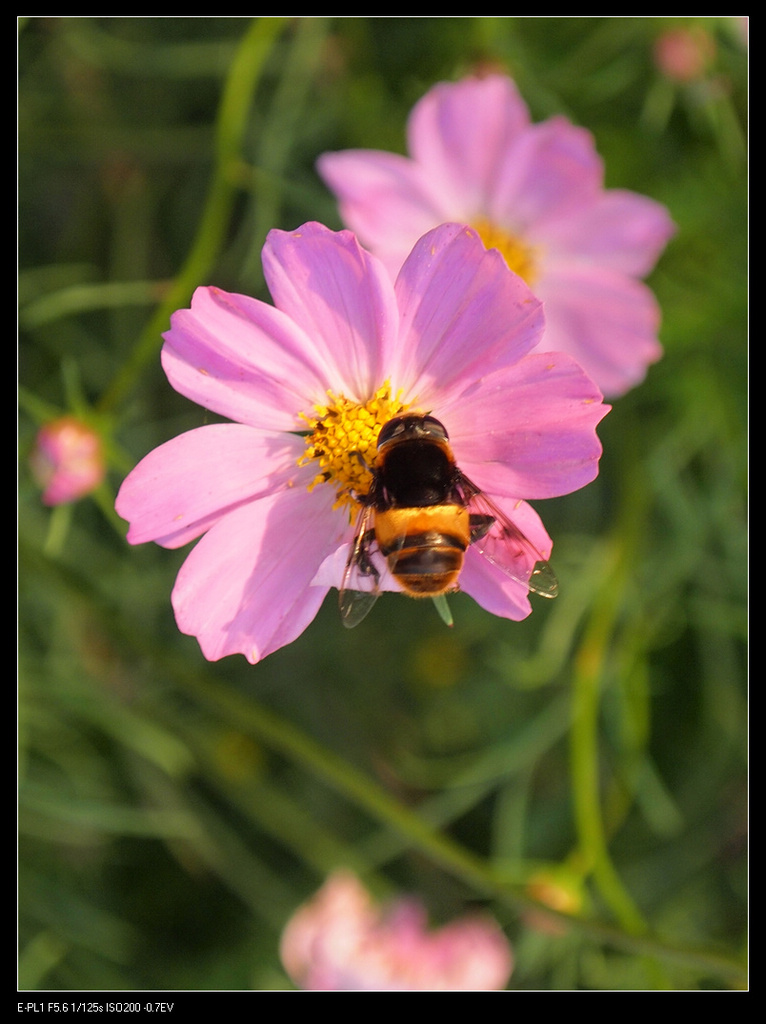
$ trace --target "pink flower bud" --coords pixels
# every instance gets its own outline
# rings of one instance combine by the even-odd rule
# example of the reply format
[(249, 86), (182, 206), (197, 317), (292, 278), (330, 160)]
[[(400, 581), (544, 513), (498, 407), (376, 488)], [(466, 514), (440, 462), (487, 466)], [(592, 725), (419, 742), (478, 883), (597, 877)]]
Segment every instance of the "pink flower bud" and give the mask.
[(47, 505), (57, 505), (73, 501), (91, 492), (104, 480), (105, 464), (101, 438), (92, 428), (70, 415), (50, 422), (40, 429), (30, 461), (33, 474), (43, 489), (42, 501)]
[(700, 79), (705, 75), (715, 55), (716, 46), (713, 37), (701, 26), (672, 28), (662, 33), (655, 42), (654, 53), (655, 62), (660, 71), (668, 78), (677, 82), (686, 83)]

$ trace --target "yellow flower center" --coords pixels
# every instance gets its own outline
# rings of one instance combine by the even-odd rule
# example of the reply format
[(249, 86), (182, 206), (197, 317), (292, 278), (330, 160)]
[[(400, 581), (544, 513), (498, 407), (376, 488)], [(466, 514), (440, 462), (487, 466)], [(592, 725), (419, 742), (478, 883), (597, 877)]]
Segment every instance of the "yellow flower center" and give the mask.
[(501, 253), (510, 269), (521, 277), (531, 287), (537, 276), (538, 271), (539, 253), (536, 248), (526, 243), (520, 238), (486, 219), (481, 219), (473, 225), (487, 249), (495, 248)]
[(409, 407), (401, 402), (399, 394), (392, 396), (389, 382), (385, 382), (366, 403), (360, 404), (328, 391), (328, 402), (324, 405), (315, 405), (313, 414), (302, 414), (312, 432), (305, 438), (307, 449), (299, 461), (299, 465), (307, 465), (314, 459), (318, 464), (318, 472), (308, 489), (324, 482), (333, 483), (336, 488), (336, 508), (345, 503), (353, 506), (357, 496), (362, 497), (368, 493), (377, 452), (377, 440), (380, 428), (392, 418), (399, 415)]

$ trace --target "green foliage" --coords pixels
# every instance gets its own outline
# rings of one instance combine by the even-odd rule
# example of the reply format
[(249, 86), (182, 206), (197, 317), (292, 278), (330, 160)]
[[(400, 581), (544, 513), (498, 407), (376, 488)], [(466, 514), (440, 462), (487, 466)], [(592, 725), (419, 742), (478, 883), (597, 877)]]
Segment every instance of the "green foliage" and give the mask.
[[(416, 891), (439, 923), (480, 902), (500, 920), (515, 947), (514, 989), (714, 989), (743, 987), (746, 910), (746, 45), (737, 19), (697, 19), (715, 38), (715, 60), (705, 79), (681, 86), (662, 77), (652, 62), (652, 44), (671, 18), (69, 18), (25, 18), (19, 24), (20, 382), (20, 989), (290, 989), (278, 958), (279, 932), (294, 909), (340, 864), (356, 869), (379, 895)], [(602, 474), (584, 491), (539, 506), (552, 538), (561, 595), (520, 624), (495, 619), (461, 596), (451, 600), (452, 630), (428, 607), (386, 595), (358, 630), (343, 631), (332, 599), (301, 638), (254, 668), (238, 657), (211, 665), (175, 626), (168, 596), (185, 552), (129, 547), (112, 505), (121, 478), (148, 450), (206, 417), (170, 389), (158, 364), (162, 329), (199, 283), (266, 297), (259, 255), (266, 231), (315, 219), (339, 228), (337, 210), (313, 169), (319, 152), (356, 145), (403, 151), (405, 115), (428, 87), (481, 66), (502, 67), (514, 76), (536, 120), (561, 112), (594, 132), (610, 186), (628, 187), (666, 203), (680, 230), (649, 281), (663, 309), (664, 358), (604, 421)], [(110, 473), (103, 490), (69, 508), (44, 509), (26, 463), (36, 429), (47, 415), (87, 409), (108, 440)], [(539, 892), (527, 883), (543, 874), (579, 899), (564, 928), (540, 925)]]

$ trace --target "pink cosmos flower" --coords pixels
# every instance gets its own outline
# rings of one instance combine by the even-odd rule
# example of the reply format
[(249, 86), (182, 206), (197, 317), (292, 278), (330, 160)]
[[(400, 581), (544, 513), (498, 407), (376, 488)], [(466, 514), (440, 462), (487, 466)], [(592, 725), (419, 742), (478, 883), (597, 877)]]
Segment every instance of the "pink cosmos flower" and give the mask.
[(475, 991), (504, 989), (513, 970), (511, 947), (495, 920), (477, 915), (457, 920), (440, 929), (428, 932), (425, 910), (414, 900), (401, 901), (384, 913), (354, 875), (341, 870), (333, 874), (314, 897), (294, 913), (281, 937), (280, 952), (284, 967), (296, 985), (305, 990)]
[(72, 502), (92, 492), (104, 480), (106, 465), (101, 438), (92, 428), (73, 416), (66, 415), (52, 421), (41, 428), (37, 436), (35, 448), (31, 456), (31, 470), (43, 489), (42, 501), (51, 506)]
[(338, 198), (342, 219), (368, 249), (380, 257), (395, 276), (416, 239), (442, 221), (463, 222), (476, 228), (487, 246), (500, 249), (512, 269), (522, 276), (545, 306), (546, 332), (539, 349), (567, 352), (575, 357), (608, 397), (620, 395), (643, 379), (649, 365), (662, 355), (657, 335), (661, 315), (652, 293), (639, 279), (648, 274), (675, 229), (665, 209), (657, 202), (629, 191), (603, 188), (603, 167), (590, 133), (559, 116), (534, 125), (513, 81), (501, 74), (436, 85), (412, 108), (407, 127), (409, 157), (374, 150), (352, 150), (322, 154), (317, 163), (319, 173)]
[[(275, 305), (208, 286), (197, 289), (190, 308), (174, 313), (161, 356), (170, 384), (184, 396), (235, 422), (208, 424), (172, 439), (146, 456), (124, 481), (117, 498), (116, 511), (130, 523), (129, 542), (153, 541), (173, 549), (201, 537), (181, 568), (171, 597), (180, 631), (196, 636), (209, 661), (240, 651), (253, 663), (296, 638), (314, 618), (329, 588), (339, 586), (354, 533), (359, 497), (369, 490), (379, 427), (406, 410), (433, 414), (447, 429), (459, 467), (496, 502), (546, 559), (552, 543), (534, 510), (521, 499), (553, 497), (581, 487), (596, 477), (601, 448), (594, 429), (607, 410), (595, 385), (569, 355), (532, 352), (543, 332), (542, 308), (521, 279), (510, 272), (498, 252), (487, 251), (474, 231), (461, 225), (442, 225), (418, 241), (394, 285), (379, 261), (361, 248), (352, 233), (309, 223), (292, 232), (270, 231), (263, 252), (264, 272)], [(459, 586), (493, 614), (519, 620), (531, 612), (526, 586), (502, 573), (471, 547), (465, 555)], [(383, 570), (382, 589), (400, 590), (399, 583)]]

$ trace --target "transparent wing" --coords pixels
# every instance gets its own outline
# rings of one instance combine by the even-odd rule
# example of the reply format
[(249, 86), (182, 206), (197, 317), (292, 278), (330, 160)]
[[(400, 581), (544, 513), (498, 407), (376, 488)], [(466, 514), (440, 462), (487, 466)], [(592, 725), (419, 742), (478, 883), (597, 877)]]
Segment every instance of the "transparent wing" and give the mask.
[(531, 591), (547, 598), (555, 598), (558, 592), (558, 582), (552, 568), (535, 546), (498, 506), (464, 476), (460, 483), (468, 503), (471, 531), (471, 546), (477, 550), (493, 565), (506, 575), (525, 586)]
[(339, 592), (339, 608), (343, 625), (350, 629), (359, 624), (371, 610), (380, 593), (380, 575), (372, 560), (370, 548), (374, 540), (373, 520), (374, 516), (373, 510), (366, 505), (360, 512), (357, 524), (354, 541), (350, 550)]

